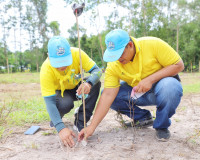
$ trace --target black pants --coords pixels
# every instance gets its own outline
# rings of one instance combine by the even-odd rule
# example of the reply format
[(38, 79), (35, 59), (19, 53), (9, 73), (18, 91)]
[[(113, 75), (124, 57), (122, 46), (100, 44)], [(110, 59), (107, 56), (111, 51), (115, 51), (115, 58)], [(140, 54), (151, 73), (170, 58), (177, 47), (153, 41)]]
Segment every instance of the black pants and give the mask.
[[(56, 91), (56, 105), (60, 113), (61, 117), (62, 117), (69, 112), (74, 108), (74, 101), (76, 101), (78, 100), (76, 96), (76, 91), (78, 88), (80, 84), (80, 83), (74, 89), (70, 90), (65, 90), (63, 94), (64, 97), (61, 96), (61, 91), (59, 90)], [(91, 116), (92, 116), (94, 108), (95, 108), (96, 102), (99, 95), (101, 84), (100, 80), (97, 84), (92, 87), (90, 92), (87, 98), (85, 99), (86, 123), (89, 121)], [(84, 128), (84, 123), (83, 108), (83, 104), (81, 104), (79, 108), (78, 112), (75, 116), (75, 120), (74, 124), (78, 127), (79, 131), (83, 128)]]

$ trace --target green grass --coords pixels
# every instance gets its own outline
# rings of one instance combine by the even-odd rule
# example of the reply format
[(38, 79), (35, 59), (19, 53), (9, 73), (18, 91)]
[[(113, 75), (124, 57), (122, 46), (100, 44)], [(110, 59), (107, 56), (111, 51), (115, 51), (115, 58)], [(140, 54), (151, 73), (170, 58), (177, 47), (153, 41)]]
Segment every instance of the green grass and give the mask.
[(197, 83), (185, 85), (183, 85), (183, 92), (184, 94), (193, 93), (200, 93), (200, 82), (197, 82)]
[(3, 84), (12, 83), (39, 83), (40, 81), (39, 76), (40, 78), (39, 73), (40, 72), (34, 73), (30, 73), (18, 72), (20, 73), (4, 74), (0, 74), (0, 83), (5, 83)]
[[(3, 136), (4, 135), (8, 135), (12, 127), (30, 125), (39, 125), (40, 123), (50, 121), (50, 120), (44, 101), (42, 97), (38, 98), (34, 98), (27, 101), (28, 100), (19, 100), (21, 101), (14, 100), (5, 104), (6, 108), (6, 109), (3, 110), (2, 114), (0, 114), (0, 140)], [(75, 107), (67, 114), (64, 116), (68, 119), (72, 119), (74, 116), (74, 111), (81, 103), (81, 101), (76, 101), (75, 103)], [(9, 115), (7, 117), (7, 110), (10, 109), (11, 107), (12, 109)], [(2, 116), (2, 120), (1, 118)]]
[[(0, 138), (4, 135), (8, 135), (10, 131), (11, 133), (12, 131), (11, 127), (21, 126), (25, 126), (26, 124), (30, 125), (31, 124), (38, 124), (49, 120), (49, 116), (46, 110), (46, 109), (43, 98), (42, 97), (40, 98), (34, 98), (27, 101), (28, 100), (14, 100), (10, 102), (6, 102), (4, 105), (5, 107), (0, 114), (0, 125), (1, 123), (0, 130)], [(11, 111), (7, 117), (7, 114), (11, 108)], [(1, 110), (1, 106), (0, 108)]]
[(17, 126), (22, 126), (26, 124), (27, 123), (41, 123), (41, 122), (49, 120), (49, 117), (47, 112), (46, 109), (43, 98), (42, 97), (40, 98), (34, 98), (27, 101), (25, 100), (15, 101), (7, 103), (6, 106), (8, 108), (12, 108), (12, 111), (7, 118), (7, 124)]
[(49, 117), (47, 112), (46, 109), (43, 98), (41, 97), (42, 98), (37, 98), (31, 99), (28, 101), (19, 101), (16, 107), (14, 108), (18, 108), (11, 113), (10, 114), (8, 118), (9, 118), (11, 123), (17, 125), (22, 126), (27, 123), (40, 123), (49, 120)]
[[(9, 134), (10, 130), (9, 128), (11, 128), (17, 126), (34, 125), (49, 121), (51, 121), (50, 120), (44, 101), (42, 97), (36, 97), (24, 100), (20, 100), (20, 95), (18, 99), (14, 99), (10, 101), (10, 97), (5, 98), (5, 103), (1, 102), (0, 105), (0, 137), (1, 139), (2, 135)], [(0, 74), (0, 83), (8, 84), (9, 83), (17, 83), (24, 84), (35, 83), (39, 83), (39, 73), (15, 73), (11, 74)], [(192, 73), (181, 73), (182, 78), (183, 90), (184, 94), (200, 93), (200, 90), (199, 73), (196, 74)], [(82, 101), (76, 101), (75, 103), (75, 107), (69, 113), (65, 115), (65, 118), (72, 120), (74, 117), (74, 110), (81, 105)], [(30, 97), (32, 92), (29, 88), (26, 92), (29, 96)], [(104, 73), (101, 78), (102, 83), (104, 80)], [(6, 116), (9, 111), (9, 109), (12, 109), (8, 116)], [(103, 88), (103, 83), (101, 88), (102, 90)], [(2, 107), (2, 111), (1, 113), (1, 109)]]

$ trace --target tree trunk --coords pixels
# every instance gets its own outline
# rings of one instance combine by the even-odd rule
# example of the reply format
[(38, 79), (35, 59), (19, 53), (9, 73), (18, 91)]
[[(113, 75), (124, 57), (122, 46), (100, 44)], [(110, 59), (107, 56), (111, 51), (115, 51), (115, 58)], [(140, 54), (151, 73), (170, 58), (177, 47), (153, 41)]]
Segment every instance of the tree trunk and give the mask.
[(7, 70), (7, 71), (9, 75), (9, 68), (8, 57), (6, 57)]
[(144, 28), (143, 32), (143, 36), (146, 36), (146, 13), (145, 0), (143, 0), (142, 3), (143, 19), (144, 21), (143, 26), (144, 26), (143, 30)]
[(38, 50), (39, 52), (38, 48), (34, 49), (36, 50), (36, 62), (37, 72), (39, 72), (39, 60), (38, 55), (39, 57)]
[(92, 47), (91, 50), (91, 59), (93, 59)]
[(6, 60), (7, 72), (9, 75), (9, 68), (8, 57), (7, 50), (6, 39), (4, 39), (4, 54), (6, 58)]
[(98, 33), (99, 40), (101, 51), (101, 57), (102, 65), (104, 66), (103, 56), (104, 52), (104, 49), (103, 48), (101, 35), (102, 34)]
[(38, 63), (36, 64), (37, 68), (37, 72), (39, 72), (39, 64)]
[(177, 41), (176, 50), (178, 54), (179, 51), (179, 25), (177, 23)]
[(191, 67), (190, 65), (191, 71), (192, 74), (192, 61), (191, 63)]
[(200, 59), (199, 61), (199, 73), (200, 71)]
[(177, 1), (177, 35), (176, 39), (177, 37), (177, 41), (176, 50), (178, 54), (179, 51), (179, 23), (178, 25), (179, 19), (179, 5), (178, 0)]

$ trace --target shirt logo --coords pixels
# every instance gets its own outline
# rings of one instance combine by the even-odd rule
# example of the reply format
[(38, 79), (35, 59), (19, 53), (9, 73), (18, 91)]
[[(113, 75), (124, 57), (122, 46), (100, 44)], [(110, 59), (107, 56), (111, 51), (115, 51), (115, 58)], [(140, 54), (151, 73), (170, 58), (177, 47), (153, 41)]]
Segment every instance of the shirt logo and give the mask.
[(56, 54), (59, 56), (61, 56), (65, 54), (65, 49), (63, 47), (59, 47), (58, 45)]
[(116, 47), (115, 46), (113, 42), (109, 42), (108, 45), (108, 49), (112, 50)]

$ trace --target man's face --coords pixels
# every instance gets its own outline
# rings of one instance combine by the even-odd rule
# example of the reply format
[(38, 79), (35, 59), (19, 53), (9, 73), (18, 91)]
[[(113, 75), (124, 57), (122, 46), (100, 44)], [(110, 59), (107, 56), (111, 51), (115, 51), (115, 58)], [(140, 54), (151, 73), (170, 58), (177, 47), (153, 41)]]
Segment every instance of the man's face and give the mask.
[(125, 48), (123, 53), (119, 59), (118, 60), (119, 62), (123, 64), (127, 64), (129, 61), (133, 60), (135, 53), (135, 47), (133, 43), (131, 42), (129, 42)]
[(65, 71), (67, 67), (68, 66), (64, 66), (64, 67), (55, 68), (59, 71)]

